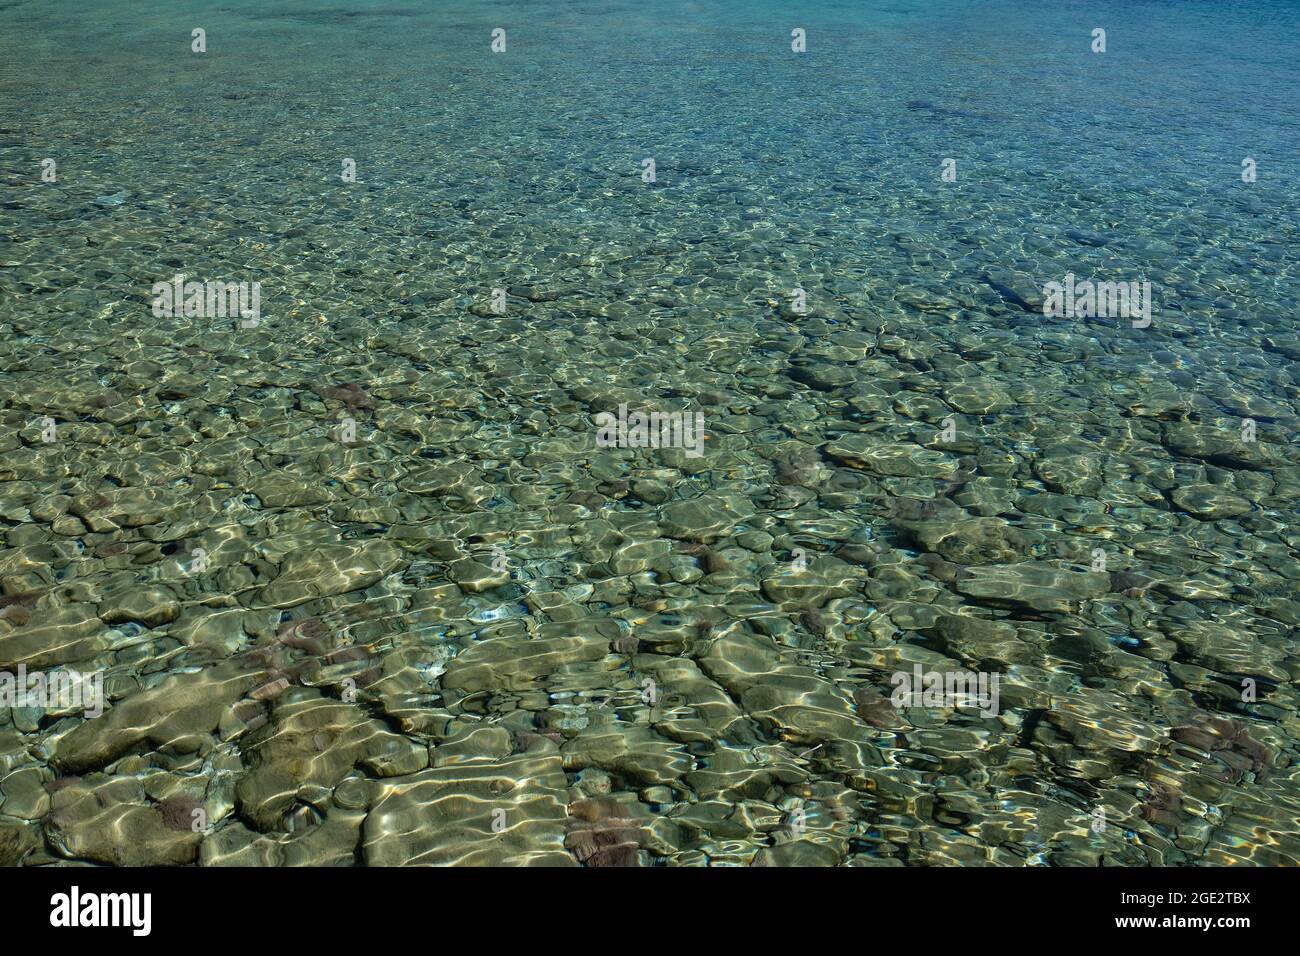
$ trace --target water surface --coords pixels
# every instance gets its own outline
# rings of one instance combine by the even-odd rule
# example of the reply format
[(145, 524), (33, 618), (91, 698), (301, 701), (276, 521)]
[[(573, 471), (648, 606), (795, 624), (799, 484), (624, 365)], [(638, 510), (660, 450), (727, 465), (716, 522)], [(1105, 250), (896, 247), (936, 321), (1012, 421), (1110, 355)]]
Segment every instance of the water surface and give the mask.
[[(1272, 865), (1300, 863), (1297, 784), (1297, 401), (1298, 8), (1293, 3), (773, 2), (232, 3), (8, 4), (0, 9), (0, 414), (0, 669), (101, 674), (109, 704), (99, 718), (58, 704), (0, 709), (0, 858), (4, 863), (719, 865)], [(1042, 315), (1042, 288), (1066, 278), (1152, 284), (1153, 320)], [(705, 449), (598, 447), (595, 415), (631, 410), (704, 412)], [(154, 283), (192, 280), (261, 283), (261, 322), (154, 313)], [(998, 677), (997, 709), (892, 705), (896, 676), (915, 669)]]

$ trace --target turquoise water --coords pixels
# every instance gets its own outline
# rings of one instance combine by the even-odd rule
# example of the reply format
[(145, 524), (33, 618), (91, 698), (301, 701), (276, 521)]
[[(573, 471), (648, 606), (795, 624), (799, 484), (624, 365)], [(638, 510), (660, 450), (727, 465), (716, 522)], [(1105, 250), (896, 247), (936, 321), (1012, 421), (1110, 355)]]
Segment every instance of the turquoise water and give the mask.
[[(0, 5), (0, 451), (0, 667), (101, 673), (110, 706), (98, 718), (58, 704), (0, 709), (0, 861), (224, 864), (949, 865), (1274, 865), (1300, 862), (1296, 790), (1300, 347), (1296, 326), (1300, 4), (1279, 2), (593, 3), (237, 3)], [(599, 447), (593, 416), (630, 409), (704, 413), (705, 449)], [(1042, 288), (1066, 278), (1151, 283), (1152, 319), (1042, 315)], [(1001, 707), (891, 706), (892, 678), (917, 666), (999, 676)], [(154, 283), (186, 280), (260, 283), (260, 322), (154, 311)], [(103, 838), (114, 825), (137, 834), (129, 855)]]

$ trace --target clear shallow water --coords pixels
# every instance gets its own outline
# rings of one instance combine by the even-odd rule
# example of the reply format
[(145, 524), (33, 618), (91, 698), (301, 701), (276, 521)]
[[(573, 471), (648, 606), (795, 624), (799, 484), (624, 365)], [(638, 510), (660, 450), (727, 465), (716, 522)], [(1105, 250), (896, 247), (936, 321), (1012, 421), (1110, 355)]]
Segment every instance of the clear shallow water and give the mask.
[[(1300, 10), (1277, 4), (410, 4), (49, 9), (24, 2), (0, 8), (0, 161), (5, 183), (0, 259), (3, 430), (0, 667), (101, 672), (112, 707), (95, 720), (61, 707), (0, 711), (0, 852), (6, 862), (785, 864), (1179, 865), (1296, 863), (1296, 489), (1296, 74)], [(180, 272), (193, 279), (261, 282), (261, 325), (153, 315), (151, 286)], [(1153, 283), (1154, 322), (1041, 316), (1041, 287), (1064, 276)], [(705, 412), (707, 451), (597, 448), (593, 416), (619, 407)], [(891, 677), (914, 666), (999, 675), (1000, 711), (890, 706)], [(190, 52), (191, 28), (207, 30), (207, 53)], [(808, 53), (790, 51), (792, 28), (807, 29)], [(489, 306), (493, 288), (509, 289), (505, 316)], [(1096, 26), (1108, 31), (1104, 55), (1088, 50)]]

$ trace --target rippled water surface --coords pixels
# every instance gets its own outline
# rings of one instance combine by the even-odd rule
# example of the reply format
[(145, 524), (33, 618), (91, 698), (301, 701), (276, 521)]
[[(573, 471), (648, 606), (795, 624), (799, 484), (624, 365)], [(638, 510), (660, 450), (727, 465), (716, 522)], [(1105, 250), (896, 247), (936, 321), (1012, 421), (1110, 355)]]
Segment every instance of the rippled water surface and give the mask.
[[(1281, 2), (644, 2), (42, 3), (0, 5), (0, 672), (102, 678), (104, 711), (53, 698), (0, 708), (0, 862), (241, 865), (1272, 865), (1300, 863), (1300, 729), (1298, 205), (1300, 6)], [(1075, 280), (1151, 283), (1152, 320), (1043, 314), (1043, 287)], [(630, 411), (703, 413), (702, 448), (601, 447), (595, 416)], [(181, 281), (260, 283), (257, 321), (155, 310), (155, 286)], [(917, 672), (981, 674), (995, 700), (890, 699)]]

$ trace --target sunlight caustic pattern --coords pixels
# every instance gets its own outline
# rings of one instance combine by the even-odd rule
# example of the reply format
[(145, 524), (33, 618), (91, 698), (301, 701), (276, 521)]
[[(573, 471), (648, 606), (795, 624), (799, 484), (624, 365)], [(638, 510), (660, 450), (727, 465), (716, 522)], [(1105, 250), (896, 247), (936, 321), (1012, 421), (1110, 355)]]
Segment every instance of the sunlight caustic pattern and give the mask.
[(1296, 327), (1300, 8), (1291, 3), (755, 2), (230, 2), (223, 4), (0, 4), (0, 863), (158, 865), (1087, 866), (1299, 864), (1300, 342)]

